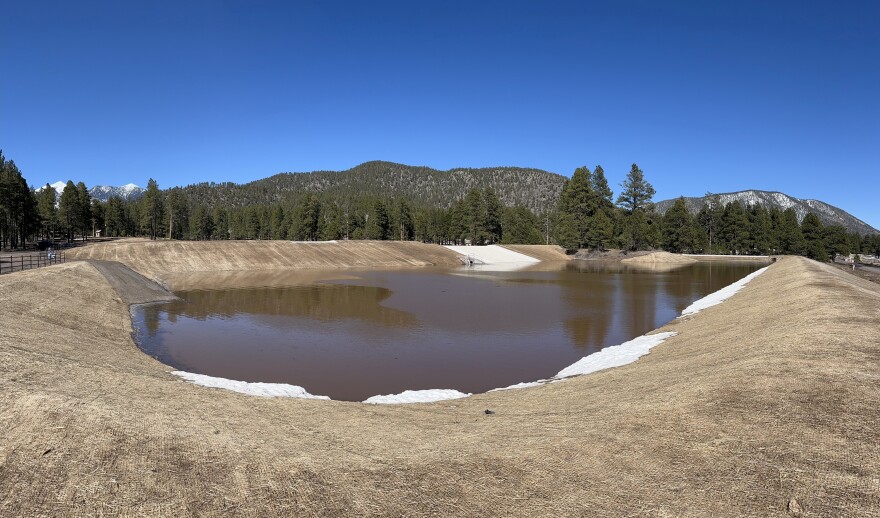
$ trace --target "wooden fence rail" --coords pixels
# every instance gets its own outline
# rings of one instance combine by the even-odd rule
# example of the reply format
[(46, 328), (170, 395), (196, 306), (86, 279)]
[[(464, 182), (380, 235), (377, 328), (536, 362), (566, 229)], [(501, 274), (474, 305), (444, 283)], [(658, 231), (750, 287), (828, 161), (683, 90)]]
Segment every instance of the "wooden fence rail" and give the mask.
[(0, 274), (5, 274), (57, 264), (64, 263), (66, 259), (64, 251), (46, 252), (0, 256)]

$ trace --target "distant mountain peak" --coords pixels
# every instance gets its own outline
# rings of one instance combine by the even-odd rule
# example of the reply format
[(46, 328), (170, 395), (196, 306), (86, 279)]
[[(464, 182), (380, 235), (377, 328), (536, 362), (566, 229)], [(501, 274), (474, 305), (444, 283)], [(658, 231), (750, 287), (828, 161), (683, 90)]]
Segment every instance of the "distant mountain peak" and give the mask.
[(101, 185), (92, 187), (89, 191), (90, 196), (95, 199), (105, 202), (115, 196), (124, 199), (135, 199), (140, 197), (146, 191), (132, 182), (122, 186), (111, 186)]
[[(753, 189), (735, 192), (712, 194), (717, 197), (722, 206), (735, 201), (747, 207), (755, 205), (760, 205), (768, 209), (774, 207), (784, 211), (792, 207), (800, 223), (809, 211), (815, 213), (824, 225), (840, 225), (850, 231), (866, 234), (880, 233), (877, 229), (839, 208), (816, 199), (802, 199), (777, 191), (765, 191)], [(700, 197), (684, 197), (686, 204), (690, 212), (697, 213), (707, 201), (708, 196)], [(663, 213), (674, 203), (675, 199), (659, 201), (655, 205), (658, 212)]]

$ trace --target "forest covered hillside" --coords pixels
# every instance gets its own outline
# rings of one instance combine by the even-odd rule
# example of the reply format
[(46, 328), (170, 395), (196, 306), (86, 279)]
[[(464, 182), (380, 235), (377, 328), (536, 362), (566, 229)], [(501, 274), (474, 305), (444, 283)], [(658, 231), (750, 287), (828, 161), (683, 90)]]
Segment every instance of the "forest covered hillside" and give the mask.
[(293, 200), (310, 193), (328, 195), (335, 198), (369, 196), (405, 199), (416, 204), (447, 209), (473, 189), (493, 189), (505, 206), (521, 205), (537, 213), (555, 207), (566, 177), (538, 169), (511, 167), (474, 168), (459, 168), (446, 171), (381, 161), (371, 161), (344, 171), (320, 171), (304, 173), (283, 173), (245, 184), (223, 183), (203, 183), (191, 185), (184, 188), (191, 201), (208, 206), (238, 207), (255, 204), (270, 204)]
[[(806, 199), (801, 199), (779, 192), (773, 192), (757, 190), (747, 190), (730, 193), (712, 194), (701, 197), (684, 197), (685, 203), (690, 213), (695, 214), (714, 197), (721, 206), (737, 201), (745, 207), (759, 205), (766, 209), (776, 208), (783, 211), (790, 208), (794, 210), (800, 223), (809, 212), (817, 215), (821, 223), (826, 226), (839, 225), (851, 232), (855, 232), (859, 234), (876, 234), (880, 232), (868, 224), (845, 211), (839, 208), (818, 200)], [(676, 199), (671, 199), (657, 202), (654, 208), (663, 215), (674, 203)]]

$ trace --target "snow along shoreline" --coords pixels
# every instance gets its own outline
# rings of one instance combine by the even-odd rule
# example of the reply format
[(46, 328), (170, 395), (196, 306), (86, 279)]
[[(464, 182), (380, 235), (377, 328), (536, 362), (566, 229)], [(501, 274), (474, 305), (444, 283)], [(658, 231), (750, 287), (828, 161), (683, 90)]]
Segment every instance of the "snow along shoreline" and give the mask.
[[(547, 383), (558, 382), (570, 377), (588, 374), (629, 364), (649, 353), (651, 349), (677, 334), (673, 332), (663, 332), (643, 335), (618, 345), (608, 346), (595, 353), (586, 356), (562, 370), (552, 378), (530, 382), (519, 383), (508, 387), (493, 389), (488, 392), (510, 390), (541, 386)], [(330, 400), (327, 396), (312, 395), (300, 386), (276, 383), (253, 383), (209, 376), (181, 371), (173, 371), (172, 373), (194, 384), (214, 388), (220, 388), (251, 395), (267, 397), (285, 397)], [(463, 398), (472, 395), (452, 389), (427, 389), (425, 390), (407, 390), (398, 394), (372, 396), (363, 402), (370, 404), (400, 404), (425, 403)], [(764, 267), (725, 287), (696, 301), (686, 308), (678, 318), (690, 316), (710, 307), (720, 304), (738, 292), (752, 280), (764, 272), (769, 267)]]

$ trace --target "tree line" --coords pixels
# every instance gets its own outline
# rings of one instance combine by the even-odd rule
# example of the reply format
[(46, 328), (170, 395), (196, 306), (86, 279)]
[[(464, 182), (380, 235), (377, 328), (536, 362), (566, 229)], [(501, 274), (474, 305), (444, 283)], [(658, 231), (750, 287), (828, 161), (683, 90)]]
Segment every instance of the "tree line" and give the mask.
[(568, 249), (602, 249), (611, 247), (629, 250), (660, 249), (675, 253), (695, 253), (745, 255), (787, 254), (802, 255), (822, 261), (834, 258), (836, 254), (847, 255), (853, 253), (880, 254), (880, 235), (863, 235), (848, 231), (841, 225), (824, 226), (816, 214), (808, 212), (800, 224), (794, 209), (765, 208), (757, 204), (746, 207), (735, 201), (722, 206), (717, 195), (707, 195), (708, 200), (697, 214), (690, 214), (683, 197), (676, 200), (666, 213), (661, 215), (654, 210), (652, 199), (655, 191), (637, 164), (633, 164), (621, 186), (621, 191), (615, 202), (601, 166), (597, 166), (591, 171), (586, 167), (577, 168), (571, 178), (564, 184), (555, 218), (556, 223), (555, 242)]
[(173, 188), (163, 192), (151, 178), (143, 196), (135, 201), (111, 197), (97, 216), (110, 236), (145, 236), (153, 239), (162, 238), (198, 240), (258, 239), (300, 240), (304, 241), (348, 239), (409, 240), (447, 244), (540, 243), (547, 239), (540, 233), (538, 217), (524, 205), (506, 207), (492, 188), (472, 189), (448, 208), (443, 208), (414, 203), (403, 197), (389, 198), (365, 194), (340, 197), (325, 193), (300, 193), (281, 202), (256, 204), (236, 207), (208, 206), (193, 200), (185, 188)]
[(313, 240), (355, 239), (412, 240), (441, 244), (556, 243), (569, 250), (618, 248), (627, 250), (660, 249), (675, 252), (759, 255), (770, 254), (802, 254), (822, 261), (844, 253), (880, 254), (880, 235), (861, 236), (836, 225), (823, 226), (815, 214), (809, 214), (799, 223), (793, 210), (766, 209), (758, 205), (745, 207), (736, 202), (722, 205), (711, 195), (698, 214), (689, 213), (682, 197), (663, 215), (656, 212), (652, 201), (655, 191), (638, 165), (633, 164), (616, 199), (601, 166), (579, 168), (563, 183), (558, 200), (542, 203), (540, 212), (524, 204), (507, 205), (492, 187), (472, 188), (442, 204), (422, 202), (403, 196), (381, 196), (370, 190), (360, 193), (291, 191), (273, 201), (240, 205), (220, 202), (189, 186), (163, 190), (150, 178), (144, 196), (133, 200), (112, 196), (107, 202), (91, 199), (84, 183), (68, 181), (60, 196), (48, 185), (34, 193), (12, 160), (7, 161), (0, 151), (0, 241), (3, 247), (18, 247), (29, 241), (95, 236), (141, 236), (156, 239), (202, 240), (254, 239)]

